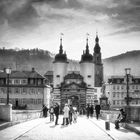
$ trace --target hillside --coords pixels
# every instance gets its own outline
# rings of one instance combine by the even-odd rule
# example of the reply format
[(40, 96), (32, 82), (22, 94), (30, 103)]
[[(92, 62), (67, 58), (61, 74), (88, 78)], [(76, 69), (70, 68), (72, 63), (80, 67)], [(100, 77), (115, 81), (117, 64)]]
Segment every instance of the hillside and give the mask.
[(123, 69), (127, 68), (131, 68), (131, 74), (136, 75), (136, 76), (140, 75), (140, 50), (136, 50), (138, 51), (133, 51), (127, 52), (123, 54), (121, 54), (117, 56), (111, 57), (103, 60), (104, 67), (104, 71), (105, 77), (107, 77), (111, 75), (123, 75), (125, 74), (125, 70)]
[[(56, 56), (48, 51), (43, 50), (36, 48), (37, 49), (24, 50), (6, 49), (2, 48), (4, 49), (0, 49), (0, 70), (2, 70), (7, 67), (11, 67), (13, 71), (14, 70), (31, 70), (33, 66), (40, 74), (44, 75), (47, 71), (54, 69), (53, 68), (53, 64), (54, 56)], [(68, 60), (70, 61), (69, 70), (79, 70), (78, 62), (73, 60)]]
[[(36, 67), (34, 68), (40, 73), (44, 75), (48, 70), (53, 70), (53, 64), (52, 64), (55, 55), (47, 51), (39, 49), (35, 48), (37, 49), (25, 50), (21, 50), (7, 49), (9, 50), (4, 49), (0, 49), (0, 70), (2, 70), (4, 68), (9, 66), (10, 67), (14, 70), (31, 70), (32, 67)], [(103, 60), (104, 70), (104, 72), (105, 80), (108, 76), (113, 75), (124, 75), (125, 73), (124, 69), (129, 67), (130, 69), (131, 67), (131, 73), (134, 75), (140, 75), (140, 50), (135, 51), (127, 52), (126, 53), (118, 55), (118, 56), (111, 57)], [(69, 60), (70, 64), (69, 62), (68, 70), (70, 71), (75, 70), (79, 71), (79, 64), (78, 62), (73, 60)]]

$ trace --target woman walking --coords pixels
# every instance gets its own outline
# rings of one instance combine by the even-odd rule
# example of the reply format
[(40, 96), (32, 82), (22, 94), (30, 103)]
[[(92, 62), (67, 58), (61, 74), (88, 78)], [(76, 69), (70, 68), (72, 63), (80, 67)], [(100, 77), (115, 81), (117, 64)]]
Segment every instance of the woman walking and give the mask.
[(62, 125), (66, 125), (64, 124), (68, 125), (69, 123), (69, 109), (68, 104), (65, 104), (64, 111), (63, 109), (64, 114), (63, 117), (63, 121)]

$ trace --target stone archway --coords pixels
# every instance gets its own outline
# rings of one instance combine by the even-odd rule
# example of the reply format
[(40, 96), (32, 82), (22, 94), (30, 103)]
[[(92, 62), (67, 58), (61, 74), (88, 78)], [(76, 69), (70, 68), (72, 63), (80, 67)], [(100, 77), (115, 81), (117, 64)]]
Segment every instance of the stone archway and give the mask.
[(79, 97), (75, 95), (72, 95), (68, 97), (68, 104), (72, 105), (72, 106), (77, 108), (79, 111), (80, 104)]

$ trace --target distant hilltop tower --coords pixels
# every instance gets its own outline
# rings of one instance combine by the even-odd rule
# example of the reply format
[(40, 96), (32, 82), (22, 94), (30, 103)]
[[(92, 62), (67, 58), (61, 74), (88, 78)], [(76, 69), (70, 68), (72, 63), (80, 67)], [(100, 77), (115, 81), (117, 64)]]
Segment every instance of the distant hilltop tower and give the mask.
[(99, 45), (99, 40), (98, 35), (96, 32), (95, 44), (93, 56), (93, 60), (95, 65), (95, 87), (101, 87), (102, 86), (103, 78), (103, 67), (101, 55), (101, 49)]

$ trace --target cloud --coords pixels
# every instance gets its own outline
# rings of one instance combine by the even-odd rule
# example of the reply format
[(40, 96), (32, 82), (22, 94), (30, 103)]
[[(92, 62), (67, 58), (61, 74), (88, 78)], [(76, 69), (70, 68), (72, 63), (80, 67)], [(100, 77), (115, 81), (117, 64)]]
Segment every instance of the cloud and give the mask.
[[(23, 31), (27, 31), (35, 29), (44, 23), (49, 24), (49, 22), (55, 26), (55, 24), (63, 24), (72, 23), (79, 23), (77, 26), (81, 23), (82, 24), (91, 23), (96, 23), (109, 24), (111, 28), (116, 28), (116, 30), (120, 29), (119, 32), (110, 33), (111, 35), (120, 34), (122, 29), (122, 33), (127, 30), (128, 32), (135, 31), (140, 31), (139, 29), (140, 11), (140, 1), (138, 0), (103, 0), (1, 0), (0, 3), (0, 25), (2, 29), (5, 22), (6, 20), (8, 25), (8, 26), (13, 29)], [(129, 28), (129, 27), (133, 27), (134, 28)]]

